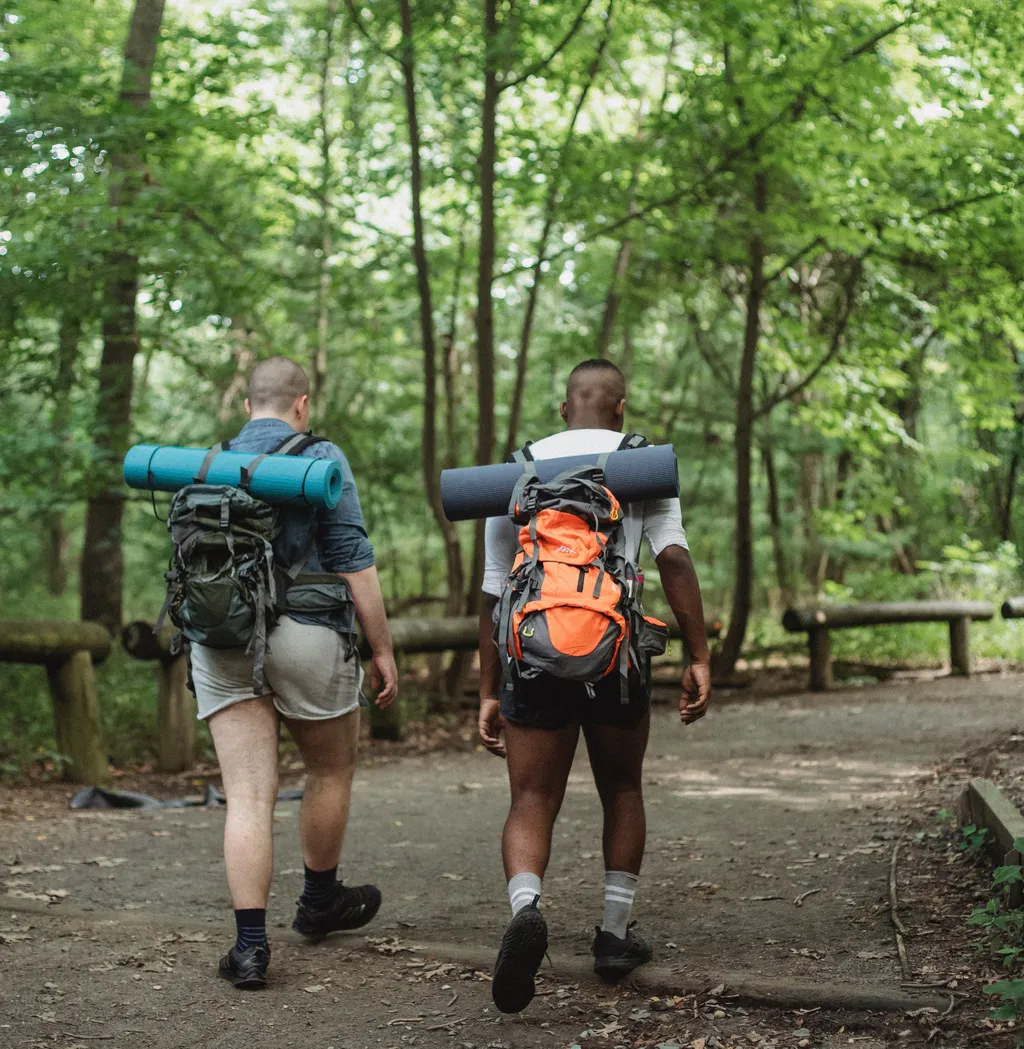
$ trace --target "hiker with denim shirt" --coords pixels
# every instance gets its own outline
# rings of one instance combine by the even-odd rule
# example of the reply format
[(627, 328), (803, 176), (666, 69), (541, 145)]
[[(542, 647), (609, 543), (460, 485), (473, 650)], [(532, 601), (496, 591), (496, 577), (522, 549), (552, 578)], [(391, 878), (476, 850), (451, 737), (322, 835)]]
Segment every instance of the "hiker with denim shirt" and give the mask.
[(283, 570), (298, 569), (281, 597), (281, 613), (267, 633), (263, 665), (254, 667), (254, 655), (242, 647), (216, 648), (192, 642), (190, 660), (200, 718), (208, 721), (220, 765), (227, 802), (224, 848), (227, 877), (236, 919), (236, 944), (220, 962), (220, 975), (242, 990), (265, 987), (270, 954), (266, 931), (266, 909), (273, 868), (272, 826), (278, 787), (278, 735), (282, 721), (301, 752), (306, 769), (300, 824), (306, 878), (292, 929), (312, 940), (367, 924), (379, 910), (382, 895), (374, 885), (347, 887), (338, 879), (338, 867), (349, 811), (358, 735), (361, 674), (356, 648), (356, 619), (371, 650), (370, 674), (380, 708), (389, 705), (397, 696), (397, 671), (371, 543), (367, 535), (352, 471), (342, 451), (326, 440), (301, 437), (310, 423), (309, 381), (298, 364), (277, 356), (258, 364), (250, 376), (246, 409), (251, 419), (228, 446), (231, 451), (266, 454), (296, 446), (298, 455), (337, 460), (343, 472), (343, 494), (333, 510), (282, 505), (278, 510), (279, 530), (273, 541), (273, 563)]

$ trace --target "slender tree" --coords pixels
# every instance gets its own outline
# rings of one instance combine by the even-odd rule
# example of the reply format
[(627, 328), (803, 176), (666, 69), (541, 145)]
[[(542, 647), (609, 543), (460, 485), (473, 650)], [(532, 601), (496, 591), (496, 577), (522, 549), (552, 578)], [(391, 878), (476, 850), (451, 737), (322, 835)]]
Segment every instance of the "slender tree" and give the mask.
[(153, 73), (164, 13), (164, 0), (136, 0), (126, 41), (119, 99), (124, 113), (119, 142), (111, 149), (109, 203), (113, 220), (110, 252), (103, 298), (103, 348), (99, 366), (94, 438), (97, 456), (97, 487), (88, 502), (81, 568), (81, 613), (83, 620), (96, 620), (115, 630), (122, 622), (124, 560), (121, 540), (124, 504), (119, 467), (130, 441), (134, 358), (138, 349), (136, 306), (140, 277), (139, 250), (129, 216), (143, 182), (146, 133), (139, 114), (150, 106)]

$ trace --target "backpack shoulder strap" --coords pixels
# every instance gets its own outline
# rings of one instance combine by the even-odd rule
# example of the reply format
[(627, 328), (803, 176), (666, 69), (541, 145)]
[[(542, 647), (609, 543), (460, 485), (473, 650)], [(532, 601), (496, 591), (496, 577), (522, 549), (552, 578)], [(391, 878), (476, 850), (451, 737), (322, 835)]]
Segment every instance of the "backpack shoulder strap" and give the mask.
[(328, 439), (324, 437), (315, 435), (308, 431), (297, 433), (285, 438), (267, 454), (278, 454), (296, 456), (300, 455), (308, 448), (319, 443), (326, 443)]
[(521, 464), (533, 463), (535, 459), (531, 451), (532, 441), (527, 441), (521, 448), (513, 452), (511, 457), (511, 461)]
[(624, 435), (619, 445), (617, 451), (628, 450), (649, 446), (650, 442), (642, 435), (633, 433)]
[(267, 456), (277, 454), (282, 455), (297, 456), (310, 447), (316, 444), (326, 442), (327, 438), (316, 436), (307, 431), (303, 433), (296, 433), (286, 438), (267, 453), (260, 454), (253, 459), (247, 467), (243, 467), (240, 472), (240, 487), (244, 490), (248, 491), (256, 468)]

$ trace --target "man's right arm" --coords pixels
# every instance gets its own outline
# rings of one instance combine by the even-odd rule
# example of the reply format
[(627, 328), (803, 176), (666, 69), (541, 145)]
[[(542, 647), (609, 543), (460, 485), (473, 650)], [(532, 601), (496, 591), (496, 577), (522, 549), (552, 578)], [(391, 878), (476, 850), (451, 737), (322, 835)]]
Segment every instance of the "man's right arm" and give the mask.
[(478, 727), (481, 740), (489, 751), (499, 756), (505, 757), (505, 750), (500, 735), (500, 692), (502, 681), (502, 671), (499, 653), (494, 641), (494, 629), (493, 616), (499, 601), (497, 597), (485, 592), (481, 596), (478, 639), (480, 670), (480, 682), (479, 689), (480, 705)]
[(706, 634), (702, 598), (698, 578), (688, 550), (678, 545), (669, 545), (658, 554), (656, 560), (666, 598), (678, 623), (689, 662), (683, 674), (680, 714), (683, 721), (688, 724), (698, 720), (706, 714), (711, 696), (710, 656)]
[(499, 602), (498, 594), (504, 586), (505, 578), (515, 559), (518, 542), (514, 526), (507, 518), (491, 518), (486, 523), (485, 546), (486, 558), (478, 628), (478, 642), (480, 670), (478, 729), (481, 741), (488, 751), (502, 757), (505, 751), (501, 738), (500, 709), (500, 692), (502, 684), (502, 671), (500, 655), (494, 639), (494, 614)]
[(383, 710), (397, 698), (398, 678), (392, 640), (387, 620), (385, 607), (376, 567), (370, 567), (360, 571), (347, 573), (343, 572), (338, 573), (348, 584), (358, 620), (371, 651), (371, 682), (374, 688), (379, 690), (376, 699), (377, 706)]
[(343, 477), (342, 497), (334, 508), (317, 514), (317, 546), (322, 566), (327, 571), (334, 571), (348, 584), (356, 615), (372, 654), (370, 668), (371, 683), (378, 692), (376, 703), (382, 710), (397, 698), (398, 680), (394, 652), (372, 546), (367, 535), (354, 476), (342, 451), (335, 445), (324, 442), (311, 448), (311, 457), (331, 458), (340, 463)]

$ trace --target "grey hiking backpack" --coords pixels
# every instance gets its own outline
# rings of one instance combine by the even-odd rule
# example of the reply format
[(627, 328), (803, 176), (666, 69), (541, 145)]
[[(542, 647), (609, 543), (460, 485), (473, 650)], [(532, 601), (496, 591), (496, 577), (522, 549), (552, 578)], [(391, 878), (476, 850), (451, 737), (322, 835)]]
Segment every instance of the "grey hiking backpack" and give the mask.
[[(258, 455), (241, 473), (239, 486), (206, 484), (207, 474), (217, 454), (230, 448), (230, 441), (211, 448), (192, 484), (177, 491), (166, 520), (174, 546), (165, 602), (156, 626), (157, 631), (168, 612), (184, 641), (222, 649), (243, 648), (254, 660), (253, 687), (255, 696), (266, 692), (264, 670), (268, 634), (288, 605), (285, 593), (298, 578), (309, 582), (314, 590), (331, 590), (328, 599), (336, 605), (350, 599), (343, 581), (334, 575), (298, 576), (315, 547), (315, 530), (308, 548), (293, 566), (276, 565), (272, 543), (280, 530), (278, 508), (253, 496), (249, 490), (251, 478), (265, 455)], [(300, 432), (289, 437), (267, 454), (299, 455), (313, 445), (327, 439)]]
[[(640, 672), (650, 686), (650, 656), (664, 652), (667, 641), (667, 626), (644, 615), (642, 604), (643, 580), (633, 550), (639, 544), (638, 521), (624, 514), (617, 499), (604, 484), (604, 455), (594, 467), (566, 471), (547, 482), (539, 481), (528, 446), (514, 456), (525, 470), (510, 501), (509, 516), (519, 527), (520, 550), (507, 577), (499, 606), (496, 639), (505, 670), (505, 689), (513, 689), (518, 679), (531, 679), (545, 672), (563, 680), (585, 683), (591, 693), (598, 681), (617, 672), (623, 703), (629, 700), (628, 684), (630, 667)], [(642, 438), (629, 436), (620, 447), (638, 447)]]

